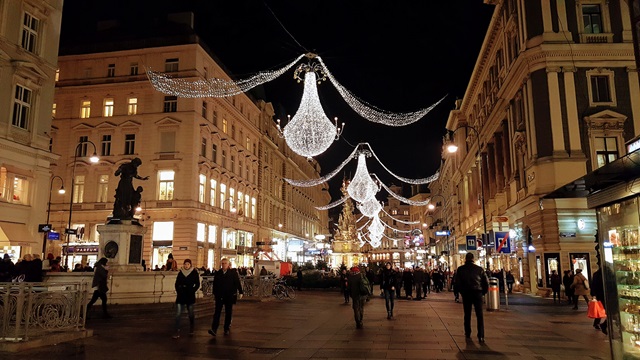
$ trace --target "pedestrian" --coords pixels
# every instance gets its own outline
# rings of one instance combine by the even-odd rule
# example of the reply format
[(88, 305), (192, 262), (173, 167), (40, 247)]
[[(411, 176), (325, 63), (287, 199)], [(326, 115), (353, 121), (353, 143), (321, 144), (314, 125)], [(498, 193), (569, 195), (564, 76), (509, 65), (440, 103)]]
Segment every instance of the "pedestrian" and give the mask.
[[(602, 268), (600, 268), (592, 275), (591, 294), (596, 300), (602, 302), (604, 306), (604, 288), (603, 283)], [(607, 318), (595, 318), (593, 323), (593, 327), (597, 330), (601, 330), (604, 334), (608, 334), (607, 323)], [(604, 321), (601, 320), (604, 319)]]
[(342, 269), (340, 276), (340, 280), (341, 290), (343, 294), (344, 298), (344, 304), (349, 304), (350, 293), (348, 285), (348, 276), (346, 269)]
[(387, 312), (387, 319), (391, 319), (393, 317), (394, 303), (395, 288), (397, 272), (393, 270), (390, 262), (387, 262), (384, 269), (382, 273), (381, 287), (383, 291), (385, 299), (385, 303)]
[(302, 290), (303, 276), (303, 275), (302, 271), (300, 267), (298, 267), (297, 274), (297, 290), (300, 291)]
[(512, 293), (514, 282), (515, 284), (515, 279), (511, 271), (508, 271), (506, 275), (506, 279), (508, 291), (508, 293)]
[(396, 285), (395, 283), (396, 298), (400, 298), (401, 295), (402, 281), (403, 283), (402, 278), (403, 273), (401, 272), (399, 267), (397, 267), (395, 268), (396, 276)]
[(239, 276), (236, 269), (231, 269), (229, 260), (226, 258), (221, 259), (221, 268), (214, 273), (213, 288), (213, 292), (215, 299), (215, 311), (211, 328), (207, 331), (211, 336), (216, 336), (220, 321), (223, 305), (225, 310), (224, 334), (229, 336), (232, 317), (233, 306), (238, 298), (242, 298), (243, 292)]
[(198, 272), (193, 267), (190, 259), (185, 259), (183, 265), (178, 274), (175, 281), (176, 299), (176, 309), (175, 328), (176, 332), (173, 338), (176, 339), (180, 337), (180, 323), (182, 312), (185, 306), (188, 312), (189, 322), (189, 335), (193, 335), (194, 331), (194, 307), (196, 299), (196, 292), (200, 286), (200, 280)]
[(403, 286), (405, 290), (405, 294), (407, 299), (412, 299), (413, 279), (413, 273), (412, 273), (410, 268), (405, 268), (405, 271), (404, 271), (402, 276)]
[(457, 304), (459, 301), (459, 291), (457, 286), (456, 285), (457, 270), (454, 270), (452, 278), (452, 286), (454, 294), (454, 300)]
[(414, 300), (421, 300), (422, 298), (422, 291), (424, 280), (424, 272), (421, 267), (417, 267), (413, 273), (413, 280), (415, 284), (416, 294), (416, 299)]
[(551, 288), (553, 293), (553, 300), (555, 304), (556, 302), (556, 296), (559, 304), (561, 302), (560, 293), (561, 278), (560, 277), (556, 270), (552, 270), (552, 273), (550, 277)]
[(374, 269), (368, 268), (365, 273), (366, 276), (369, 282), (370, 288), (370, 293), (373, 294), (373, 290), (375, 279), (375, 274), (373, 270)]
[(427, 294), (430, 294), (431, 286), (431, 275), (430, 271), (425, 271), (424, 274), (425, 275), (423, 285), (423, 292), (425, 299), (427, 296)]
[(263, 265), (260, 271), (260, 276), (267, 276), (268, 274), (268, 272), (264, 266)]
[(471, 335), (471, 311), (472, 305), (475, 311), (477, 323), (477, 337), (480, 342), (484, 344), (484, 323), (482, 310), (483, 302), (483, 296), (487, 293), (489, 284), (486, 274), (482, 268), (474, 264), (474, 257), (473, 253), (467, 253), (465, 257), (465, 264), (461, 266), (457, 269), (456, 280), (456, 286), (462, 296), (464, 312), (464, 326), (465, 338), (469, 339)]
[(350, 269), (350, 275), (348, 279), (353, 311), (354, 311), (354, 319), (356, 324), (356, 328), (361, 329), (363, 326), (364, 304), (369, 294), (367, 290), (367, 292), (362, 291), (364, 275), (360, 273), (360, 269), (356, 266), (355, 266)]
[(11, 282), (15, 274), (15, 266), (11, 259), (10, 254), (5, 253), (1, 262), (0, 260), (0, 282)]
[(174, 258), (171, 252), (168, 256), (168, 258), (166, 264), (166, 271), (177, 271), (177, 263)]
[(96, 262), (94, 269), (94, 274), (92, 283), (92, 287), (94, 290), (93, 295), (90, 301), (87, 305), (87, 317), (88, 319), (88, 314), (91, 307), (99, 298), (102, 302), (103, 318), (111, 318), (107, 311), (107, 293), (109, 289), (107, 285), (108, 275), (108, 265), (107, 267), (108, 259), (104, 257)]
[(141, 265), (144, 273), (145, 271), (146, 273), (147, 269), (146, 263), (144, 259), (141, 260)]
[(568, 304), (572, 304), (574, 290), (571, 287), (571, 286), (573, 282), (573, 277), (571, 273), (571, 270), (566, 270), (565, 269), (564, 274), (562, 281), (565, 289), (565, 295), (567, 299)]
[(574, 290), (573, 301), (574, 306), (573, 309), (576, 310), (578, 309), (578, 301), (580, 296), (582, 296), (587, 304), (589, 304), (589, 300), (587, 296), (590, 294), (588, 281), (582, 273), (582, 269), (576, 269), (576, 274), (572, 283), (571, 286)]

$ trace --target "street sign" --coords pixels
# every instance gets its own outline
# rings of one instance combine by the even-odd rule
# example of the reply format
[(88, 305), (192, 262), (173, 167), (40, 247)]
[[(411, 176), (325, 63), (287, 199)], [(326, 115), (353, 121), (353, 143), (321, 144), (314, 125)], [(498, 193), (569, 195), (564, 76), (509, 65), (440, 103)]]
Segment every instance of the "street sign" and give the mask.
[(77, 233), (77, 229), (65, 229), (65, 234), (72, 235), (76, 235)]
[(509, 232), (495, 232), (495, 248), (497, 252), (502, 253), (506, 253), (508, 254), (512, 252), (511, 249), (511, 242), (509, 236)]
[(466, 250), (469, 251), (473, 251), (477, 250), (478, 246), (478, 241), (475, 235), (467, 235), (466, 238)]
[(450, 235), (450, 231), (448, 230), (444, 230), (440, 231), (436, 231), (435, 234), (437, 236), (448, 236)]
[(52, 225), (50, 224), (39, 224), (38, 227), (38, 232), (47, 232), (51, 231), (52, 227)]
[(47, 235), (47, 239), (50, 240), (60, 240), (60, 233), (56, 232), (48, 232)]

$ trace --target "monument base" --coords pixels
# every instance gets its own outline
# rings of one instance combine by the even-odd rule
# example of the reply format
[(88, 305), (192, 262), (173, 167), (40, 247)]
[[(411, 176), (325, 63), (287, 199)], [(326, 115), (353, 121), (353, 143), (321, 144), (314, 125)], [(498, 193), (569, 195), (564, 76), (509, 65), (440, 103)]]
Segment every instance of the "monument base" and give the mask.
[(116, 272), (131, 272), (142, 271), (141, 263), (142, 259), (143, 237), (147, 229), (134, 220), (119, 220), (118, 223), (110, 223), (106, 225), (98, 225), (97, 230), (100, 235), (99, 250), (99, 257), (106, 257), (108, 261), (109, 270)]

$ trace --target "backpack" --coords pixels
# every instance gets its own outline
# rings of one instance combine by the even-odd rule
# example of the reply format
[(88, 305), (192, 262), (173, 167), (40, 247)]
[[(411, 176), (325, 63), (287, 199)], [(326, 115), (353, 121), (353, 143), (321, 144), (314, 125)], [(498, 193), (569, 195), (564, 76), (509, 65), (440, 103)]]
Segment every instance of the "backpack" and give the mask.
[(363, 275), (365, 274), (361, 274), (360, 291), (360, 295), (363, 296), (370, 296), (372, 295), (371, 290), (370, 283), (366, 276)]

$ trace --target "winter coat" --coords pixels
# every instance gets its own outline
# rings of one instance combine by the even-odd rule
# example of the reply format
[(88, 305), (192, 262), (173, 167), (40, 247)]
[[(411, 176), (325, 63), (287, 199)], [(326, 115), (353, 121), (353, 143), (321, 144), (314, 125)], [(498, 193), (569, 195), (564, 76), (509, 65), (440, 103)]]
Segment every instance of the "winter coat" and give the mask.
[(558, 292), (560, 291), (561, 279), (559, 275), (557, 274), (552, 274), (550, 279), (551, 287), (554, 292)]
[(398, 274), (392, 269), (384, 269), (382, 273), (381, 287), (383, 290), (387, 290), (391, 291), (393, 286), (394, 287), (395, 287), (397, 282), (396, 278)]
[(596, 297), (596, 299), (600, 301), (604, 301), (604, 287), (603, 282), (602, 273), (601, 269), (600, 269), (593, 273), (591, 284), (590, 282), (590, 292), (592, 296)]
[(562, 280), (565, 287), (565, 294), (568, 296), (572, 296), (574, 291), (571, 287), (573, 281), (572, 277), (568, 275), (564, 275)]
[(366, 297), (366, 295), (362, 295), (360, 291), (360, 285), (364, 276), (362, 273), (358, 272), (351, 274), (348, 279), (349, 293), (351, 298), (355, 300), (359, 300)]
[(96, 290), (102, 293), (107, 293), (109, 289), (107, 285), (108, 275), (108, 271), (105, 266), (99, 263), (96, 263), (94, 271), (94, 275), (92, 283), (92, 287), (98, 289)]
[(176, 278), (175, 284), (176, 294), (177, 292), (176, 301), (177, 304), (181, 304), (190, 305), (195, 303), (196, 299), (195, 293), (199, 289), (200, 285), (200, 278), (198, 272), (192, 267), (188, 270), (181, 268)]
[(403, 284), (405, 289), (409, 289), (412, 287), (413, 283), (413, 273), (409, 271), (404, 271), (402, 277)]
[(589, 289), (585, 288), (584, 283), (586, 279), (586, 277), (580, 273), (574, 276), (574, 280), (571, 286), (572, 289), (574, 289), (574, 295), (580, 296), (585, 295), (590, 295)]
[(489, 284), (488, 283), (488, 279), (485, 272), (481, 267), (476, 265), (472, 262), (468, 262), (461, 266), (457, 269), (455, 286), (457, 291), (458, 291), (464, 295), (464, 293), (481, 292), (483, 295), (487, 293)]
[(418, 269), (414, 271), (413, 276), (414, 283), (418, 286), (421, 286), (424, 281), (425, 276), (423, 275), (425, 274), (423, 270), (422, 269)]
[(220, 269), (214, 273), (213, 288), (213, 293), (216, 300), (217, 301), (221, 300), (226, 302), (229, 301), (235, 301), (236, 295), (238, 293), (243, 294), (243, 292), (238, 272), (234, 269), (229, 269), (225, 272), (221, 269)]
[(11, 282), (13, 277), (15, 276), (15, 266), (11, 260), (9, 259), (2, 259), (4, 260), (0, 260), (0, 282)]

